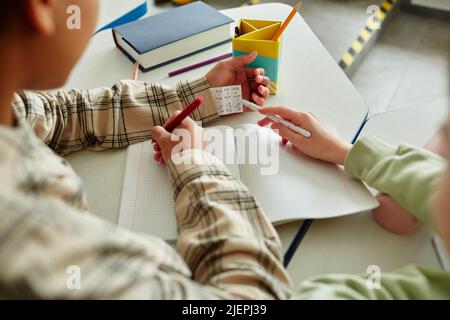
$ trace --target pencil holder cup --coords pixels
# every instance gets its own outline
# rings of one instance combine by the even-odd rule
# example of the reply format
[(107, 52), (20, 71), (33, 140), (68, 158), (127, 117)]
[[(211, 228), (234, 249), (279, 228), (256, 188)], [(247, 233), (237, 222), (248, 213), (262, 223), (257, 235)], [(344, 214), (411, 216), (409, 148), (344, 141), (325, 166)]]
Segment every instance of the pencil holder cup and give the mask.
[(275, 95), (278, 93), (279, 81), (279, 67), (282, 43), (281, 38), (275, 41), (271, 40), (275, 33), (280, 27), (283, 22), (280, 21), (254, 20), (248, 19), (241, 19), (238, 25), (238, 29), (232, 41), (233, 57), (245, 55), (257, 50), (258, 55), (255, 61), (247, 67), (256, 68), (264, 68), (266, 76), (270, 77), (270, 83), (269, 88), (270, 94)]

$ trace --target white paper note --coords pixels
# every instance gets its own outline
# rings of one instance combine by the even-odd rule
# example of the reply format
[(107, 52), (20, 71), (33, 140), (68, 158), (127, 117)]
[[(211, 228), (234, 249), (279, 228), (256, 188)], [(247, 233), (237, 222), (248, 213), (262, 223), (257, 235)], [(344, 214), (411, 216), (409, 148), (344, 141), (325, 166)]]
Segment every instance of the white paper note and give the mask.
[(241, 101), (242, 95), (241, 86), (237, 85), (235, 86), (231, 86), (212, 88), (210, 90), (212, 94), (219, 111), (219, 115), (224, 115), (243, 112), (243, 106)]

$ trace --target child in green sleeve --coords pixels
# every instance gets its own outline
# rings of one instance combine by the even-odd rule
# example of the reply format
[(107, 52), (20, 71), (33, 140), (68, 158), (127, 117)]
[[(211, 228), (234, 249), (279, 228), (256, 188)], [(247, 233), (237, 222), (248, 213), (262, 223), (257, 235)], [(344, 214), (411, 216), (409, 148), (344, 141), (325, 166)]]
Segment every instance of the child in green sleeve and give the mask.
[[(267, 117), (258, 122), (262, 126), (269, 125), (278, 132), (280, 136), (308, 156), (332, 163), (343, 165), (348, 174), (389, 195), (399, 204), (418, 219), (434, 227), (445, 241), (448, 249), (450, 245), (450, 173), (448, 166), (450, 155), (448, 147), (450, 142), (450, 132), (446, 126), (446, 146), (445, 157), (441, 157), (431, 152), (407, 145), (391, 146), (373, 137), (365, 137), (358, 140), (353, 146), (328, 132), (312, 114), (294, 111), (284, 107), (263, 107), (261, 113), (267, 115), (279, 115), (303, 127), (312, 133), (312, 138), (306, 138), (281, 125), (274, 123)], [(332, 298), (357, 299), (450, 299), (450, 273), (438, 270), (430, 270), (416, 266), (410, 266), (393, 273), (381, 274), (381, 289), (372, 289), (368, 286), (366, 277), (357, 275), (332, 275), (318, 276), (301, 284), (300, 298), (325, 299)], [(410, 221), (392, 216), (386, 218), (385, 224), (402, 223)]]

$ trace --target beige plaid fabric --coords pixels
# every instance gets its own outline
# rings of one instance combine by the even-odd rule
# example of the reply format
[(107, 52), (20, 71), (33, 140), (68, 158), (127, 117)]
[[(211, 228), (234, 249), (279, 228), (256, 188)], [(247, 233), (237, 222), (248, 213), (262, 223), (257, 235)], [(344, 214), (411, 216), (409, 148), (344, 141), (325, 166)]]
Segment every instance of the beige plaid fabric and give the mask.
[(87, 147), (95, 149), (118, 148), (150, 138), (150, 129), (155, 125), (162, 124), (176, 110), (194, 100), (194, 96), (203, 96), (205, 103), (193, 117), (206, 123), (218, 117), (206, 79), (181, 83), (174, 89), (135, 81), (119, 82), (111, 88), (88, 90), (59, 91), (52, 94), (44, 93), (22, 92), (15, 95), (13, 103), (19, 126), (15, 128), (0, 127), (0, 298), (146, 298), (167, 299), (242, 298), (288, 299), (292, 291), (291, 283), (283, 267), (280, 244), (277, 234), (246, 187), (236, 180), (216, 158), (200, 151), (189, 151), (180, 156), (195, 159), (189, 164), (167, 163), (168, 172), (174, 189), (179, 235), (176, 251), (161, 240), (147, 235), (133, 233), (109, 224), (89, 213), (86, 204), (82, 183), (65, 160), (56, 154), (64, 155)]

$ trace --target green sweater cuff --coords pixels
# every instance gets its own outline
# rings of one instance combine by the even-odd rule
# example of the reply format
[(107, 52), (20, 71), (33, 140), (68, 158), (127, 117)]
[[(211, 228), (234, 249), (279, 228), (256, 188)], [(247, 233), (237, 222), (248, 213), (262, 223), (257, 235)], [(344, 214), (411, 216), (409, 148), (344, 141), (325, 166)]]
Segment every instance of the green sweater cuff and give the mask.
[(430, 205), (436, 193), (437, 186), (447, 166), (447, 161), (441, 157), (429, 151), (404, 144), (397, 147), (393, 147), (374, 137), (363, 137), (357, 141), (347, 156), (345, 163), (345, 169), (348, 174), (363, 181), (380, 192), (390, 195), (398, 204), (422, 221), (431, 224)]
[(364, 137), (356, 141), (356, 142), (346, 157), (344, 166), (347, 173), (353, 177), (362, 180), (366, 180), (365, 176), (368, 171), (379, 163), (384, 159), (395, 154), (397, 149), (397, 148), (387, 144), (376, 138), (372, 137)]

